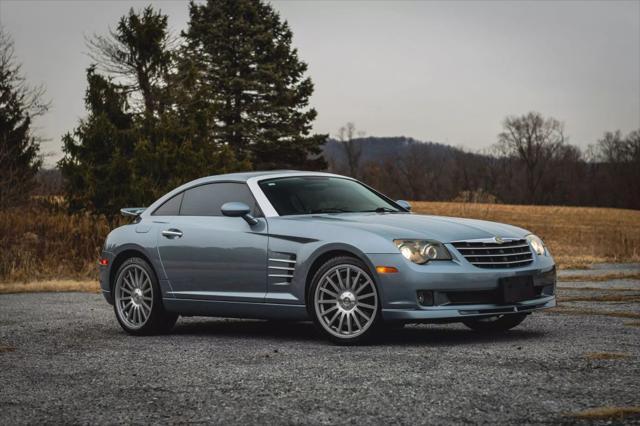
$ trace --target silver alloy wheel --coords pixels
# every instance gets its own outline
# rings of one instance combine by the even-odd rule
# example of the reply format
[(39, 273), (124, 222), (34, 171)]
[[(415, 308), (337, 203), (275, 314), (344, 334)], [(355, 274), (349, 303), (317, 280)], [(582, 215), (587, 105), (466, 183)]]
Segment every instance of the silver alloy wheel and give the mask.
[(153, 306), (153, 288), (150, 277), (145, 269), (139, 265), (135, 264), (130, 264), (122, 270), (116, 282), (115, 291), (115, 301), (118, 314), (122, 322), (128, 327), (132, 329), (138, 329), (145, 325), (151, 313)]
[(372, 325), (376, 317), (378, 308), (378, 295), (374, 284), (368, 273), (355, 265), (347, 264), (341, 264), (329, 269), (321, 278), (315, 290), (314, 301), (315, 312), (324, 329), (334, 336), (341, 338), (352, 338), (362, 334)]

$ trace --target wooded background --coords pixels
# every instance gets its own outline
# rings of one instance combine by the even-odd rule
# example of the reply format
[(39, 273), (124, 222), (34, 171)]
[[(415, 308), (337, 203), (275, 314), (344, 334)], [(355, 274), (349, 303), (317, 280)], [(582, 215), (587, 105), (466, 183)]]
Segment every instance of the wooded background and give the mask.
[(396, 199), (614, 207), (640, 209), (640, 129), (624, 134), (614, 129), (603, 129), (603, 136), (584, 149), (570, 143), (561, 120), (538, 111), (506, 116), (495, 142), (480, 152), (404, 137), (365, 137), (348, 118), (333, 138), (312, 132), (316, 112), (309, 103), (314, 88), (306, 66), (292, 45), (292, 31), (270, 4), (260, 0), (210, 0), (205, 3), (190, 3), (188, 28), (176, 35), (168, 26), (168, 16), (150, 6), (139, 10), (130, 9), (115, 25), (86, 40), (93, 63), (86, 71), (87, 87), (85, 95), (86, 115), (61, 139), (64, 156), (53, 170), (41, 170), (40, 142), (32, 120), (48, 112), (45, 88), (32, 86), (25, 80), (9, 33), (0, 32), (0, 209), (16, 208), (37, 198), (72, 213), (99, 214), (112, 220), (123, 206), (145, 206), (175, 186), (202, 176), (238, 171), (276, 169), (327, 170), (356, 177)]

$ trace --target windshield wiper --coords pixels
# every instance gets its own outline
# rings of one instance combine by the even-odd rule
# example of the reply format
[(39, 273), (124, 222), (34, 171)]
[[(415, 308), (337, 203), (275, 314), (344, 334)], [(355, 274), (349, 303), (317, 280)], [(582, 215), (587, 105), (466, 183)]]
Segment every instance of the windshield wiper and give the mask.
[(377, 207), (376, 209), (370, 210), (366, 210), (362, 212), (367, 212), (386, 213), (397, 213), (400, 211), (391, 208), (385, 207)]
[(349, 212), (351, 211), (339, 208), (321, 208), (323, 209), (318, 209), (312, 210), (308, 213), (314, 214), (319, 213), (334, 213)]

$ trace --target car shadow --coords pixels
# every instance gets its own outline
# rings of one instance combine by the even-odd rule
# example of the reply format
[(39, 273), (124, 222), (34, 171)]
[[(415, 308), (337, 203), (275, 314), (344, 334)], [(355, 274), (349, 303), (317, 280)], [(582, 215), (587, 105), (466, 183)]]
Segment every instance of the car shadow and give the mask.
[[(482, 333), (446, 324), (430, 324), (426, 325), (410, 325), (403, 328), (391, 329), (381, 328), (375, 337), (368, 342), (365, 346), (452, 346), (476, 344), (482, 343), (486, 344), (510, 342), (517, 343), (546, 336), (545, 332), (520, 328), (500, 333)], [(248, 320), (225, 319), (197, 320), (191, 319), (187, 322), (179, 322), (170, 334), (179, 335), (222, 336), (236, 338), (257, 338), (269, 340), (307, 342), (329, 345), (333, 345), (319, 333), (311, 322)]]
[(203, 318), (198, 320), (190, 319), (187, 322), (180, 320), (171, 332), (172, 335), (202, 335), (219, 336), (243, 338), (254, 338), (286, 340), (311, 341), (318, 341), (323, 338), (317, 331), (311, 322), (279, 321), (252, 320), (236, 319), (207, 319)]
[(515, 343), (533, 339), (538, 339), (545, 335), (545, 332), (523, 329), (515, 329), (504, 332), (490, 333), (483, 333), (464, 328), (460, 328), (444, 324), (428, 324), (430, 325), (409, 326), (396, 330), (383, 330), (372, 342), (382, 346), (403, 346), (412, 345), (419, 346), (423, 345), (432, 346), (456, 346), (473, 344), (510, 342)]

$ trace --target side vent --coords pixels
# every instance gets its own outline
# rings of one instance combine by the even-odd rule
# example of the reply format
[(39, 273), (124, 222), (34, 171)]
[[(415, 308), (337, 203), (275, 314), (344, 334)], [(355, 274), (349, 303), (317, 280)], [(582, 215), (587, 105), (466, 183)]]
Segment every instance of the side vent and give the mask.
[(292, 281), (296, 264), (296, 255), (291, 253), (271, 252), (268, 261), (268, 269), (269, 285), (290, 285)]

